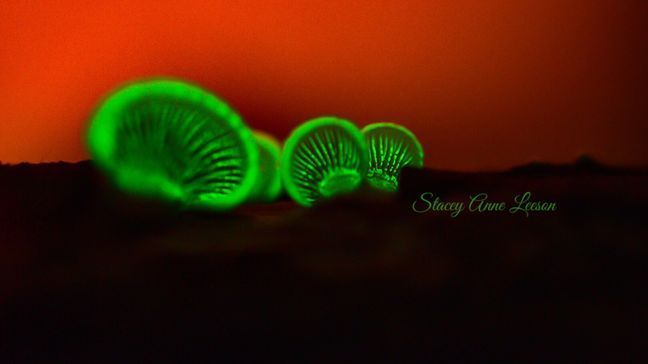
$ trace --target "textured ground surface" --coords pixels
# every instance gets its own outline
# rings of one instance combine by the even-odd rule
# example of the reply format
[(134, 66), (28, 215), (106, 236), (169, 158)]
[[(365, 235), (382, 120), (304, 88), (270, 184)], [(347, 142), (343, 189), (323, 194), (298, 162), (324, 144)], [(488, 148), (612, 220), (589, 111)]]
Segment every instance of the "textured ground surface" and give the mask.
[[(645, 217), (648, 176), (644, 173), (610, 170), (588, 163), (570, 166), (531, 165), (508, 173), (468, 174), (428, 171), (406, 171), (401, 195), (384, 195), (367, 191), (311, 209), (301, 209), (287, 200), (271, 205), (247, 206), (227, 215), (181, 213), (155, 204), (133, 200), (112, 191), (88, 163), (0, 167), (0, 362), (120, 363), (177, 361), (187, 363), (208, 357), (210, 362), (273, 362), (279, 358), (284, 362), (504, 362), (575, 362), (576, 357), (591, 363), (641, 362), (648, 324), (648, 230)], [(509, 200), (515, 194), (530, 190), (539, 198), (558, 201), (559, 212), (526, 216), (500, 213), (459, 215), (455, 220), (442, 213), (414, 214), (410, 203), (426, 190), (457, 201), (474, 192), (488, 192), (493, 199)]]

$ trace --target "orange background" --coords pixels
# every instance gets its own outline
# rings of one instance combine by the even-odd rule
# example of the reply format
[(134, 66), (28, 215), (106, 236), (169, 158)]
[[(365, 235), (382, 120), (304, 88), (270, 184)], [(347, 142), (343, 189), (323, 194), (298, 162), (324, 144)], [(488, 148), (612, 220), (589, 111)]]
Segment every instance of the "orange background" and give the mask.
[(117, 85), (134, 78), (167, 75), (189, 79), (208, 88), (229, 101), (251, 125), (283, 137), (298, 123), (315, 116), (333, 114), (351, 119), (362, 125), (377, 121), (401, 122), (417, 133), (426, 150), (426, 163), (431, 166), (464, 170), (502, 168), (532, 160), (566, 162), (585, 152), (606, 162), (623, 165), (648, 163), (646, 142), (647, 32), (645, 24), (648, 2), (611, 0), (475, 1), (460, 0), (422, 1), (194, 1), (13, 1), (0, 1), (0, 158), (3, 162), (69, 160), (88, 158), (82, 140), (86, 121), (100, 97)]

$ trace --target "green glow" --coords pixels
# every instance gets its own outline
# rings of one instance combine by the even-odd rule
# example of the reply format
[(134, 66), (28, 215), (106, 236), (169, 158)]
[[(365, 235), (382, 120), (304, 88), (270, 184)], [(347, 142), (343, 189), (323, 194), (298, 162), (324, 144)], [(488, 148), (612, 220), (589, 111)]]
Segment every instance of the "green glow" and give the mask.
[(346, 120), (330, 117), (322, 117), (305, 122), (294, 130), (285, 143), (281, 165), (281, 173), (286, 191), (296, 202), (304, 206), (310, 206), (323, 198), (328, 198), (355, 190), (361, 184), (368, 167), (368, 152), (366, 143), (360, 130), (352, 123)]
[(128, 85), (111, 94), (100, 106), (93, 117), (88, 132), (88, 144), (90, 153), (95, 163), (111, 177), (118, 187), (132, 194), (159, 198), (180, 203), (189, 208), (205, 208), (215, 210), (229, 209), (243, 202), (248, 196), (258, 176), (258, 150), (252, 133), (237, 114), (226, 103), (199, 87), (175, 80), (151, 80)]
[(253, 131), (254, 135), (259, 151), (259, 176), (255, 185), (249, 198), (250, 201), (271, 202), (277, 199), (281, 192), (281, 179), (279, 170), (279, 166), (281, 153), (281, 145), (273, 136), (259, 131)]
[(367, 179), (370, 185), (378, 189), (390, 191), (397, 191), (401, 169), (406, 166), (419, 168), (423, 166), (423, 150), (415, 135), (410, 131), (401, 125), (390, 123), (377, 123), (366, 126), (362, 131), (368, 143), (370, 162), (369, 170), (367, 174)]

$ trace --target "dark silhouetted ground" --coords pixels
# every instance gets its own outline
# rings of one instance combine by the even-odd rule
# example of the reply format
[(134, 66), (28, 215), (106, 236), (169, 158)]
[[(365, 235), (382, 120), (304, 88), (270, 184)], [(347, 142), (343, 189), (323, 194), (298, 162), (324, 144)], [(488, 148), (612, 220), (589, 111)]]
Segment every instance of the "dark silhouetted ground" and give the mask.
[[(618, 170), (584, 159), (571, 167), (533, 164), (502, 173), (460, 173), (410, 169), (403, 173), (401, 194), (391, 195), (365, 190), (311, 209), (301, 208), (286, 200), (270, 205), (246, 206), (228, 214), (191, 213), (123, 196), (111, 188), (89, 163), (0, 166), (0, 363), (111, 363), (206, 362), (389, 363), (419, 362), (426, 363), (506, 362), (527, 363), (645, 363), (648, 322), (648, 232), (646, 221), (648, 175), (644, 171)], [(559, 211), (545, 214), (463, 213), (455, 219), (440, 213), (415, 214), (410, 205), (423, 191), (438, 194), (445, 200), (465, 200), (469, 194), (488, 192), (492, 199), (507, 200), (527, 190), (540, 199), (557, 201)]]

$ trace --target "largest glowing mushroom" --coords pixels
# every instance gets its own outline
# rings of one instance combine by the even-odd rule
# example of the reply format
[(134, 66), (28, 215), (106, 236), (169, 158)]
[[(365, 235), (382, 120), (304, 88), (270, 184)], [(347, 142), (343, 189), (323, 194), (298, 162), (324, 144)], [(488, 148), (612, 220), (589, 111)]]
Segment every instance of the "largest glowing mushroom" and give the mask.
[(245, 201), (253, 187), (258, 174), (258, 150), (253, 135), (236, 112), (224, 102), (200, 87), (176, 80), (152, 80), (128, 85), (109, 95), (99, 107), (91, 121), (88, 134), (88, 144), (91, 155), (96, 164), (110, 176), (118, 187), (133, 194), (150, 196), (172, 201), (176, 201), (189, 208), (203, 208), (217, 210), (229, 209)]

